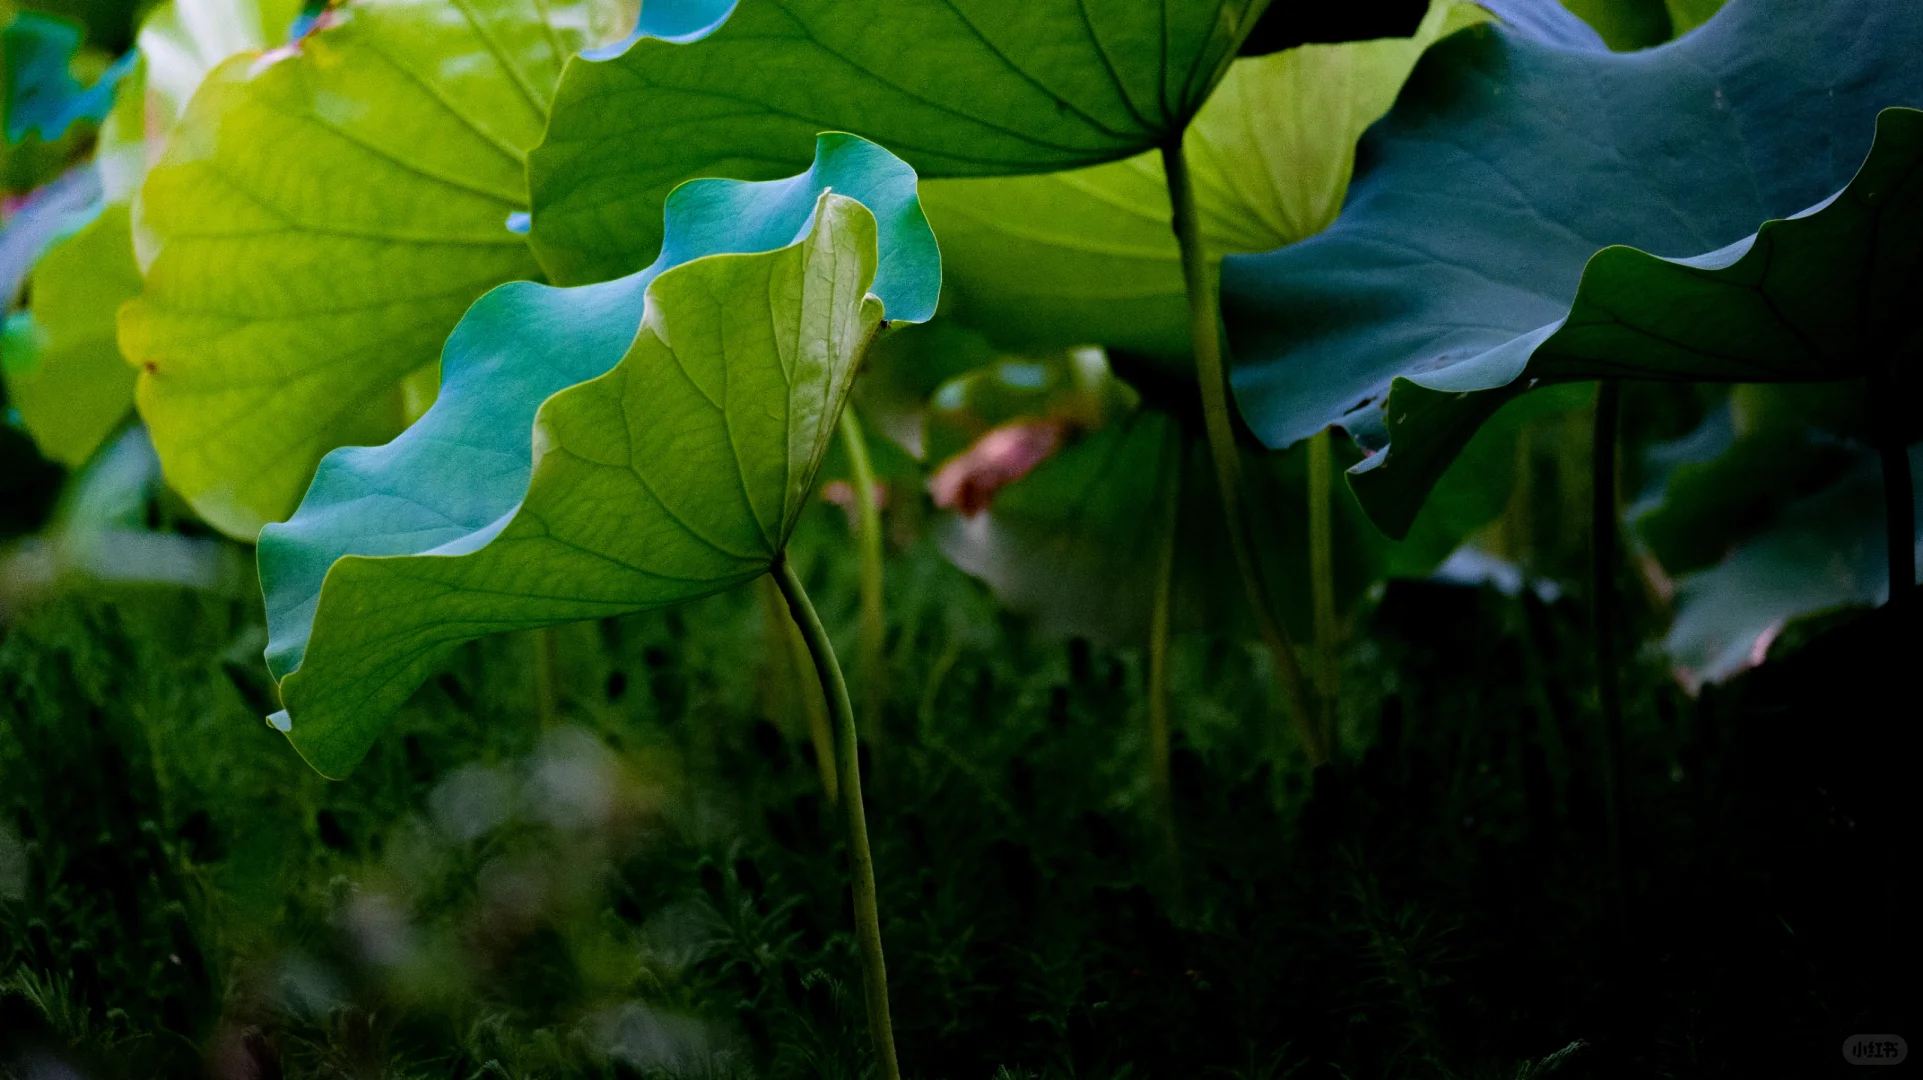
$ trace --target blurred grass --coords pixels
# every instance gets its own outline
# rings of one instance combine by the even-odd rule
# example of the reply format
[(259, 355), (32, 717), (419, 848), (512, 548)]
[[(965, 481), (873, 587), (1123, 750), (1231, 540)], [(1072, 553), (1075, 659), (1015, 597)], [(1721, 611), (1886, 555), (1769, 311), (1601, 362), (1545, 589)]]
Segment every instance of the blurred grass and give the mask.
[[(1783, 886), (1837, 853), (1837, 791), (1812, 802), (1804, 759), (1759, 751), (1739, 692), (1689, 701), (1653, 667), (1631, 673), (1631, 933), (1619, 939), (1607, 908), (1582, 607), (1418, 582), (1391, 585), (1349, 659), (1344, 763), (1307, 776), (1270, 702), (1260, 656), (1242, 644), (1190, 638), (1176, 647), (1174, 790), (1183, 861), (1174, 875), (1161, 862), (1149, 810), (1140, 654), (1037, 639), (923, 545), (889, 565), (891, 700), (870, 770), (870, 806), (899, 1039), (910, 1075), (933, 1077), (1283, 1077), (1755, 1076), (1791, 1043), (1822, 1061), (1875, 999), (1877, 984), (1844, 978), (1852, 898)], [(562, 631), (563, 725), (539, 724), (531, 638), (488, 639), (457, 652), (348, 782), (313, 776), (259, 717), (270, 708), (257, 605), (180, 591), (126, 590), (54, 599), (7, 629), (0, 651), (0, 1068), (39, 1078), (53, 1060), (85, 1077), (862, 1077), (868, 1065), (837, 830), (824, 805), (790, 674), (770, 648), (752, 588), (678, 610)], [(853, 648), (857, 594), (846, 526), (831, 507), (808, 520), (796, 556), (844, 648)]]

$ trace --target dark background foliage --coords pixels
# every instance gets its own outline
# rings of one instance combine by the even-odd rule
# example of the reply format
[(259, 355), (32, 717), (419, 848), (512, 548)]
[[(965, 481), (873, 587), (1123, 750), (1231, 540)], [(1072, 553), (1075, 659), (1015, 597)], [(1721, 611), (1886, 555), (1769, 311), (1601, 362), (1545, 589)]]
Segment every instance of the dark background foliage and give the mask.
[[(1913, 727), (1898, 722), (1900, 651), (1916, 634), (1881, 612), (1779, 647), (1788, 657), (1692, 701), (1652, 662), (1631, 669), (1629, 771), (1620, 887), (1604, 839), (1584, 607), (1572, 598), (1395, 582), (1374, 606), (1346, 679), (1360, 703), (1338, 765), (1304, 773), (1243, 645), (1194, 638), (1176, 650), (1178, 865), (1163, 860), (1145, 792), (1140, 653), (1031, 639), (971, 583), (920, 545), (899, 558), (890, 579), (892, 696), (870, 760), (870, 801), (899, 1037), (910, 1074), (925, 1076), (1820, 1076), (1845, 1068), (1837, 1048), (1852, 1032), (1901, 1030), (1914, 891), (1897, 867), (1914, 834), (1899, 763), (1913, 759)], [(265, 704), (253, 605), (157, 590), (57, 600), (11, 627), (0, 649), (0, 805), (24, 855), (14, 900), (0, 902), (0, 1031), (16, 1073), (51, 1055), (100, 1076), (862, 1075), (865, 1042), (836, 829), (770, 653), (750, 590), (679, 612), (572, 628), (564, 639), (568, 724), (542, 731), (528, 686), (525, 637), (467, 647), (347, 783), (315, 779), (257, 719)], [(823, 553), (845, 526), (826, 510), (809, 522), (802, 550), (833, 622), (852, 628), (853, 580)], [(542, 776), (603, 776), (601, 809), (571, 816), (540, 807)], [(493, 812), (455, 797), (481, 764), (522, 793), (495, 829), (460, 825)]]
[[(1854, 610), (1790, 625), (1757, 671), (1689, 697), (1654, 650), (1630, 650), (1622, 856), (1612, 859), (1603, 813), (1588, 621), (1579, 508), (1581, 417), (1551, 417), (1540, 433), (1545, 459), (1489, 539), (1532, 573), (1517, 591), (1398, 580), (1369, 597), (1351, 630), (1339, 761), (1309, 773), (1282, 722), (1260, 653), (1227, 638), (1185, 637), (1175, 647), (1174, 859), (1162, 847), (1147, 779), (1142, 652), (1040, 638), (920, 540), (905, 539), (888, 565), (890, 688), (869, 742), (868, 790), (899, 1043), (910, 1075), (932, 1077), (1540, 1078), (1829, 1076), (1848, 1072), (1837, 1047), (1852, 1033), (1913, 1030), (1915, 793), (1914, 617)], [(258, 596), (87, 586), (0, 622), (0, 1077), (863, 1077), (869, 1067), (838, 826), (822, 796), (794, 677), (751, 589), (671, 612), (564, 629), (561, 722), (539, 721), (530, 638), (493, 638), (457, 652), (348, 782), (321, 781), (260, 720), (272, 708)], [(850, 659), (856, 601), (844, 522), (824, 507), (806, 521), (796, 556)], [(0, 427), (0, 543), (45, 524), (64, 476), (10, 426)], [(1713, 394), (1630, 388), (1626, 491), (1643, 490), (1642, 449), (1686, 434), (1719, 404)], [(1668, 38), (1669, 12), (1650, 0), (1583, 0), (1575, 6), (1619, 49)], [(1734, 540), (1667, 518), (1649, 529), (1673, 569), (1714, 561)], [(45, 0), (111, 53), (128, 44), (131, 5)], [(1313, 40), (1410, 23), (1420, 7), (1398, 2), (1333, 9)], [(1633, 643), (1659, 634), (1664, 603), (1625, 567)], [(1718, 480), (1731, 520), (1773, 512), (1766, 495)], [(1814, 491), (1842, 466), (1799, 453), (1808, 485)], [(1782, 486), (1773, 442), (1751, 452)], [(1300, 43), (1257, 33), (1251, 52)]]

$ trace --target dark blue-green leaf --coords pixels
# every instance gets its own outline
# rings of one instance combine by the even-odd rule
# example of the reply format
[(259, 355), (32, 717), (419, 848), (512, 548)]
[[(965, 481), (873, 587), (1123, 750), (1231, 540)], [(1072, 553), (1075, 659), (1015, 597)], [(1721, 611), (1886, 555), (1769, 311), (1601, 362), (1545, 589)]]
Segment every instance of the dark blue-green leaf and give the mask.
[(0, 48), (4, 53), (4, 126), (7, 142), (17, 145), (31, 133), (48, 142), (61, 138), (74, 123), (84, 119), (98, 124), (113, 106), (115, 85), (131, 68), (134, 57), (131, 53), (113, 64), (89, 86), (83, 86), (71, 70), (83, 36), (83, 27), (69, 20), (25, 11), (17, 15), (0, 33)]
[[(1374, 163), (1354, 185), (1344, 215), (1328, 233), (1280, 252), (1226, 261), (1223, 290), (1236, 354), (1237, 397), (1254, 430), (1273, 446), (1286, 446), (1330, 424), (1344, 424), (1365, 440), (1401, 442), (1399, 454), (1376, 453), (1353, 479), (1372, 516), (1392, 534), (1405, 527), (1435, 476), (1485, 414), (1535, 379), (1620, 375), (1682, 379), (1837, 378), (1853, 375), (1811, 349), (1800, 359), (1732, 358), (1700, 339), (1689, 350), (1651, 350), (1648, 335), (1604, 325), (1653, 272), (1670, 277), (1646, 314), (1693, 313), (1695, 299), (1670, 290), (1699, 271), (1725, 271), (1726, 285), (1756, 268), (1742, 243), (1761, 223), (1802, 211), (1845, 186), (1871, 146), (1877, 112), (1885, 106), (1923, 102), (1923, 7), (1843, 0), (1813, 8), (1787, 0), (1739, 0), (1706, 26), (1678, 42), (1629, 56), (1552, 48), (1495, 28), (1476, 28), (1430, 50), (1391, 116), (1365, 139), (1362, 156)], [(1554, 336), (1553, 350), (1579, 342), (1558, 367), (1529, 368)], [(1704, 257), (1666, 270), (1646, 253)], [(1590, 318), (1577, 298), (1590, 268), (1586, 298), (1609, 319)], [(1718, 323), (1698, 318), (1697, 332), (1722, 332)]]

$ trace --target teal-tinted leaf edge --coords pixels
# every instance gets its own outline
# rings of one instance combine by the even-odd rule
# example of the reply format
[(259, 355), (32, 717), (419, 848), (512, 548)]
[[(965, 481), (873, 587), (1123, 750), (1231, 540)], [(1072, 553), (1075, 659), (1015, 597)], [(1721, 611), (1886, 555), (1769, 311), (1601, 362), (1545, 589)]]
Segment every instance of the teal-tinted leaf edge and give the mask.
[[(1887, 200), (1892, 173), (1913, 186), (1923, 171), (1923, 111), (1895, 106), (1878, 114), (1876, 139), (1861, 169), (1846, 187), (1799, 213), (1764, 222), (1755, 233), (1708, 254), (1668, 259), (1625, 245), (1606, 246), (1588, 259), (1568, 316), (1475, 356), (1430, 371), (1396, 376), (1379, 406), (1365, 406), (1341, 422), (1373, 454), (1350, 470), (1350, 482), (1374, 521), (1392, 537), (1405, 534), (1435, 482), (1481, 423), (1506, 401), (1537, 386), (1602, 378), (1747, 382), (1833, 381), (1861, 376), (1884, 356), (1846, 341), (1830, 350), (1784, 321), (1781, 340), (1790, 346), (1776, 365), (1729, 355), (1723, 369), (1661, 370), (1584, 354), (1573, 346), (1574, 337), (1597, 326), (1637, 333), (1634, 318), (1613, 310), (1597, 297), (1613, 280), (1654, 268), (1675, 268), (1686, 276), (1763, 295), (1778, 243), (1827, 228), (1832, 218), (1864, 212), (1864, 207)], [(1770, 303), (1767, 307), (1779, 321), (1786, 318)]]
[[(475, 303), (452, 332), (443, 353), (443, 386), (437, 402), (421, 419), (386, 446), (338, 448), (324, 458), (303, 502), (291, 520), (263, 528), (259, 544), (260, 580), (268, 611), (267, 665), (278, 686), (299, 671), (329, 574), (342, 559), (464, 555), (482, 549), (519, 514), (533, 474), (535, 414), (551, 396), (608, 372), (623, 358), (641, 323), (651, 283), (669, 270), (711, 256), (762, 253), (789, 247), (808, 236), (819, 199), (830, 192), (859, 201), (876, 218), (879, 253), (873, 292), (892, 322), (921, 322), (933, 315), (940, 288), (939, 250), (918, 203), (915, 172), (883, 148), (855, 136), (830, 131), (819, 136), (814, 166), (798, 176), (761, 183), (701, 178), (678, 186), (664, 207), (667, 240), (656, 263), (623, 279), (571, 289), (518, 281), (494, 289)], [(268, 721), (285, 733), (293, 723), (284, 709)]]

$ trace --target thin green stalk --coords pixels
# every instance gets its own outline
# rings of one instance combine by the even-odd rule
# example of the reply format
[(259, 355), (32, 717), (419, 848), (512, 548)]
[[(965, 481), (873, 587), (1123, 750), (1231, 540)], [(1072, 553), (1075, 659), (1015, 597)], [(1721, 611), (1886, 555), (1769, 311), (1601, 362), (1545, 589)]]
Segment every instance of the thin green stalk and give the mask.
[(1162, 850), (1165, 876), (1172, 894), (1179, 893), (1179, 844), (1172, 799), (1169, 664), (1172, 623), (1173, 583), (1179, 521), (1180, 489), (1180, 454), (1170, 488), (1157, 569), (1150, 628), (1148, 658), (1149, 780)]
[(860, 586), (859, 667), (863, 697), (861, 713), (869, 742), (877, 743), (882, 732), (883, 710), (887, 692), (886, 635), (884, 581), (884, 554), (881, 515), (878, 500), (879, 490), (862, 427), (853, 407), (843, 407), (840, 419), (840, 432), (850, 460), (853, 474), (861, 568)]
[(869, 1029), (883, 1080), (901, 1080), (892, 1031), (874, 873), (863, 804), (855, 715), (846, 684), (829, 638), (801, 582), (783, 553), (776, 558), (772, 573), (807, 644), (834, 721), (837, 772), (841, 780), (841, 804), (849, 850), (857, 941), (863, 969), (863, 987)]
[(1308, 511), (1317, 686), (1324, 744), (1335, 746), (1340, 697), (1338, 658), (1339, 630), (1336, 612), (1333, 545), (1331, 476), (1333, 464), (1330, 432), (1325, 428), (1310, 439), (1308, 447)]
[(1616, 574), (1618, 567), (1618, 503), (1617, 460), (1620, 419), (1620, 382), (1606, 378), (1598, 383), (1592, 446), (1592, 613), (1599, 700), (1602, 716), (1604, 743), (1602, 766), (1609, 863), (1619, 924), (1622, 916), (1623, 884), (1620, 789), (1624, 764), (1624, 740), (1617, 641), (1619, 622)]
[(1899, 433), (1895, 404), (1901, 400), (1888, 375), (1882, 374), (1869, 379), (1876, 442), (1880, 457), (1886, 512), (1886, 552), (1889, 591), (1887, 603), (1893, 606), (1907, 601), (1916, 590), (1914, 484), (1907, 446)]
[(1191, 336), (1207, 434), (1222, 500), (1231, 547), (1253, 617), (1274, 664), (1276, 676), (1286, 698), (1302, 744), (1312, 766), (1327, 762), (1329, 755), (1310, 705), (1310, 694), (1289, 633), (1275, 615), (1253, 554), (1253, 540), (1243, 501), (1244, 490), (1221, 340), (1219, 300), (1214, 266), (1205, 248), (1192, 184), (1179, 137), (1161, 149), (1174, 214), (1173, 227), (1179, 245), (1191, 317)]
[(771, 573), (761, 578), (763, 602), (769, 606), (770, 616), (776, 623), (785, 651), (784, 668), (792, 677), (790, 684), (799, 702), (814, 752), (815, 762), (824, 793), (831, 805), (838, 804), (838, 782), (834, 751), (834, 739), (823, 694), (814, 691), (807, 681), (807, 674), (813, 663), (803, 632), (794, 618), (775, 575)]
[(540, 721), (544, 728), (557, 726), (560, 721), (559, 654), (558, 627), (546, 626), (536, 630), (533, 635), (535, 651), (535, 674), (537, 705)]

